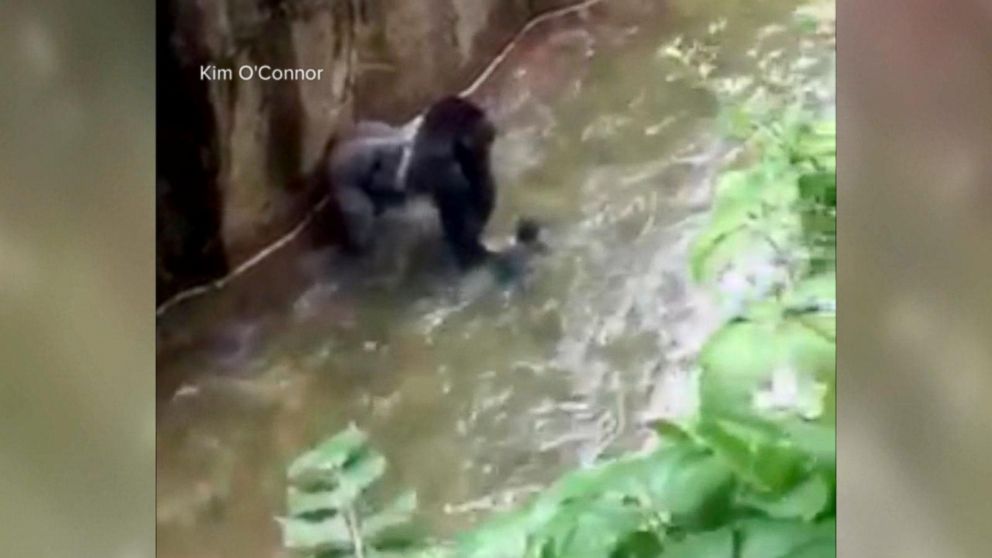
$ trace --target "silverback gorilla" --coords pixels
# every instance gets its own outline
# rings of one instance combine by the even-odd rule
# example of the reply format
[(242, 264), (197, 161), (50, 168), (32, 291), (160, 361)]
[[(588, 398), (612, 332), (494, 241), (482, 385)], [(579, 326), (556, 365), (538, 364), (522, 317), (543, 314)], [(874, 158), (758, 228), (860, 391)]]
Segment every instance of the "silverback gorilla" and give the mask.
[[(413, 196), (427, 196), (436, 208), (445, 240), (455, 260), (462, 269), (469, 269), (489, 260), (494, 255), (482, 244), (481, 237), (495, 207), (496, 189), (490, 166), (490, 152), (497, 131), (483, 110), (468, 100), (453, 96), (442, 99), (430, 106), (411, 141), (400, 130), (379, 122), (360, 122), (353, 138), (336, 147), (332, 153), (329, 168), (333, 191), (345, 228), (347, 248), (355, 252), (364, 252), (374, 240), (375, 218), (388, 208), (402, 206)], [(527, 234), (517, 236), (518, 244), (528, 244), (536, 234), (536, 225), (529, 220), (525, 227)]]

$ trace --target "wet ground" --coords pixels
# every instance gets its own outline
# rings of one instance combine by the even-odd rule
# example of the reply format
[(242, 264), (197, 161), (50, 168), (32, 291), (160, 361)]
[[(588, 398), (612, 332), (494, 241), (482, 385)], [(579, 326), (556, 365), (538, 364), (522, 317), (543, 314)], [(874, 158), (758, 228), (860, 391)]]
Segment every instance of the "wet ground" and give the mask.
[(817, 35), (795, 14), (796, 2), (607, 0), (593, 8), (544, 22), (523, 38), (473, 97), (490, 110), (501, 131), (493, 160), (500, 188), (499, 208), (488, 232), (493, 245), (506, 241), (520, 215), (533, 215), (547, 223), (551, 252), (536, 261), (527, 280), (504, 286), (479, 275), (459, 279), (430, 269), (431, 256), (400, 274), (351, 266), (329, 249), (288, 248), (222, 291), (187, 302), (160, 318), (158, 441), (158, 555), (166, 558), (282, 556), (275, 516), (283, 511), (285, 465), (306, 447), (353, 422), (366, 430), (390, 463), (389, 483), (418, 490), (423, 519), (439, 534), (449, 534), (496, 510), (519, 502), (564, 471), (644, 442), (644, 418), (690, 410), (692, 355), (719, 318), (687, 278), (687, 247), (707, 216), (713, 174), (733, 155), (717, 124), (720, 109), (757, 95), (808, 94), (813, 102), (830, 103), (833, 44), (829, 33)]

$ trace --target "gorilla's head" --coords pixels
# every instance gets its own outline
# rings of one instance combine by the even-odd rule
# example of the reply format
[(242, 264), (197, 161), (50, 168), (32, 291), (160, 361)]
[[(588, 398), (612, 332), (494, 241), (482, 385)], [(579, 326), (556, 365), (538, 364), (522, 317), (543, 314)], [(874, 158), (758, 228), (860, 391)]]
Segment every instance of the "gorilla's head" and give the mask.
[(478, 158), (488, 160), (489, 151), (496, 136), (496, 129), (483, 110), (472, 102), (456, 96), (449, 96), (438, 101), (432, 105), (424, 116), (417, 133), (418, 141), (429, 140), (433, 144), (440, 146), (453, 146), (464, 150)]

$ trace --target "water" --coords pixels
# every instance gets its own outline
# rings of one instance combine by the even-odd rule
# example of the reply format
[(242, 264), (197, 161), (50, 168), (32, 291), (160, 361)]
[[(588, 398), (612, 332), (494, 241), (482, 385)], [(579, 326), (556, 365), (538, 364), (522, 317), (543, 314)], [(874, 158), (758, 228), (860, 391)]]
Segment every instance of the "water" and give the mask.
[(163, 557), (282, 556), (275, 516), (283, 511), (285, 465), (305, 448), (353, 422), (370, 433), (373, 444), (389, 458), (389, 484), (418, 490), (422, 517), (437, 534), (450, 534), (495, 511), (518, 503), (564, 471), (645, 443), (645, 418), (691, 411), (692, 356), (720, 317), (686, 275), (688, 245), (706, 218), (714, 173), (733, 156), (732, 146), (721, 141), (716, 118), (723, 99), (742, 100), (757, 93), (800, 92), (829, 106), (833, 85), (816, 77), (832, 71), (832, 38), (799, 32), (792, 1), (607, 1), (593, 10), (552, 20), (526, 36), (475, 96), (491, 111), (502, 133), (493, 154), (500, 188), (499, 208), (489, 231), (493, 244), (507, 240), (519, 215), (535, 215), (548, 224), (552, 249), (524, 283), (508, 290), (474, 277), (455, 282), (445, 273), (420, 272), (397, 277), (346, 267), (331, 251), (292, 246), (225, 290), (174, 309), (160, 321), (158, 437), (158, 554)]

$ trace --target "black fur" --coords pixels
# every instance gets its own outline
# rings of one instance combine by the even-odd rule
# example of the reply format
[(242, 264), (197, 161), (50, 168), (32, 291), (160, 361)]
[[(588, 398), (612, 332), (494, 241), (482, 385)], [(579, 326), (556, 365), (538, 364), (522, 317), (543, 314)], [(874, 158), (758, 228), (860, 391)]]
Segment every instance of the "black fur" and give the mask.
[[(358, 123), (352, 138), (336, 146), (332, 151), (327, 168), (345, 235), (345, 246), (355, 253), (365, 252), (374, 241), (373, 225), (377, 216), (390, 207), (403, 205), (413, 196), (428, 196), (436, 207), (444, 239), (461, 269), (473, 268), (497, 256), (483, 245), (481, 238), (496, 205), (496, 188), (490, 166), (490, 153), (496, 129), (483, 110), (470, 101), (452, 95), (435, 102), (425, 114), (412, 142), (406, 140), (399, 130), (379, 122)], [(529, 246), (536, 240), (539, 226), (530, 221), (523, 221), (518, 231), (518, 246)], [(408, 157), (408, 163), (402, 169), (404, 156)]]
[(425, 115), (414, 140), (410, 162), (406, 176), (407, 192), (430, 195), (438, 210), (444, 236), (458, 264), (465, 270), (485, 262), (491, 254), (481, 242), (481, 237), (495, 207), (495, 186), (490, 167), (490, 152), (496, 131), (483, 110), (469, 101), (456, 97), (447, 97), (433, 104)]

